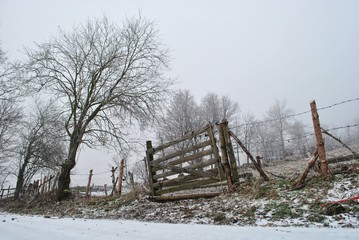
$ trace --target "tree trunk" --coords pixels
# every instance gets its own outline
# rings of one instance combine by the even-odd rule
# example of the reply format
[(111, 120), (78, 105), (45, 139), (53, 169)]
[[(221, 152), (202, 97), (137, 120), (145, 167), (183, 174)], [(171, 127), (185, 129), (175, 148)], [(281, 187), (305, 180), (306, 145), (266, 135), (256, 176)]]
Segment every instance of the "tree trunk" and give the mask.
[(64, 200), (70, 197), (71, 194), (70, 189), (70, 183), (71, 179), (70, 174), (71, 170), (74, 168), (75, 164), (75, 158), (71, 159), (67, 159), (63, 165), (62, 164), (61, 171), (59, 176), (58, 185), (57, 198), (59, 201)]
[(23, 191), (24, 177), (25, 167), (27, 166), (23, 166), (26, 164), (22, 164), (21, 169), (20, 167), (17, 179), (16, 187), (14, 195), (14, 198), (17, 199), (20, 197), (20, 193)]
[(30, 158), (31, 154), (31, 144), (30, 144), (27, 150), (27, 154), (26, 155), (23, 163), (19, 169), (18, 175), (17, 178), (16, 188), (15, 189), (14, 198), (17, 199), (20, 197), (20, 193), (23, 191), (24, 183), (24, 176), (26, 168), (29, 163)]
[(71, 142), (70, 141), (69, 153), (68, 157), (61, 167), (61, 171), (59, 176), (58, 183), (57, 198), (59, 201), (67, 199), (71, 196), (70, 186), (71, 178), (70, 174), (72, 169), (75, 167), (76, 163), (76, 157), (79, 146), (79, 141), (78, 140), (73, 138)]

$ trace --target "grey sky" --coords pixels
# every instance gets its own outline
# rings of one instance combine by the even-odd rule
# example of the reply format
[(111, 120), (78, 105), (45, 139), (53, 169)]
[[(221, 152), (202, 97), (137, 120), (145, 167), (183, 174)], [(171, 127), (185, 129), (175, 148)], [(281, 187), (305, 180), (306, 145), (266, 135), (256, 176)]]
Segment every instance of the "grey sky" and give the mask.
[(56, 34), (57, 28), (70, 29), (73, 25), (95, 16), (107, 15), (115, 22), (119, 23), (127, 16), (131, 17), (141, 11), (142, 15), (156, 21), (164, 43), (172, 50), (172, 61), (170, 75), (178, 80), (178, 87), (190, 89), (198, 98), (212, 91), (222, 94), (228, 94), (240, 104), (243, 110), (251, 111), (260, 117), (274, 101), (274, 98), (287, 99), (288, 105), (298, 111), (307, 110), (309, 101), (314, 98), (323, 106), (348, 98), (358, 96), (359, 82), (359, 1), (312, 1), (200, 1), (155, 1), (109, 1), (87, 1), (7, 0), (0, 0), (0, 39), (10, 58), (21, 58), (21, 54), (17, 52), (24, 46), (31, 46), (33, 41), (38, 42), (45, 41), (52, 34)]
[[(359, 97), (359, 1), (302, 0), (298, 1), (281, 0), (273, 1), (240, 1), (180, 0), (182, 1), (148, 0), (139, 1), (131, 0), (120, 1), (116, 0), (64, 0), (60, 1), (38, 0), (0, 0), (0, 40), (3, 48), (11, 59), (21, 58), (19, 51), (24, 46), (31, 46), (33, 41), (38, 42), (45, 41), (52, 34), (56, 35), (57, 28), (71, 29), (73, 25), (90, 18), (106, 14), (113, 21), (119, 23), (126, 17), (131, 17), (141, 11), (142, 15), (156, 21), (163, 41), (172, 51), (172, 58), (170, 76), (177, 79), (179, 88), (189, 89), (199, 99), (209, 92), (228, 95), (239, 103), (243, 111), (250, 111), (258, 117), (262, 116), (274, 102), (274, 98), (287, 100), (287, 104), (297, 112), (309, 110), (309, 100), (316, 99), (318, 106), (326, 106), (347, 99)], [(335, 124), (341, 121), (347, 122), (359, 116), (359, 103), (345, 105), (339, 112), (324, 113), (321, 119), (329, 124)]]

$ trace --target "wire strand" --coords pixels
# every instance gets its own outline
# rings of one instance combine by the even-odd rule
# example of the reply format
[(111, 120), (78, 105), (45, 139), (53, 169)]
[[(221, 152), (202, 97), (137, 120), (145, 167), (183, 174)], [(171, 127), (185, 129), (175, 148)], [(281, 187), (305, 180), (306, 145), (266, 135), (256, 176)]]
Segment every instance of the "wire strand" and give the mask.
[[(300, 116), (309, 113), (311, 113), (311, 110), (307, 110), (309, 111), (305, 111), (297, 113), (287, 115), (282, 117), (265, 120), (259, 121), (249, 122), (251, 123), (240, 124), (236, 126), (230, 128), (230, 129), (234, 129), (239, 128), (245, 126), (253, 125), (258, 124), (262, 124), (276, 121), (288, 118)], [(327, 109), (344, 104), (356, 101), (359, 101), (359, 97), (357, 98), (349, 99), (347, 100), (332, 104), (333, 105), (324, 106), (326, 107), (317, 108), (317, 111), (319, 111)]]

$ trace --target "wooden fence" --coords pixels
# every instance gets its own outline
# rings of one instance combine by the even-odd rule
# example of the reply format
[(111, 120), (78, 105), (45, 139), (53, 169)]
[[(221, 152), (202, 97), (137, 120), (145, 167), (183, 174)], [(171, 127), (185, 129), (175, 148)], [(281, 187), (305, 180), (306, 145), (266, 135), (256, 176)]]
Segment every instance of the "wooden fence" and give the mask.
[[(153, 147), (151, 141), (147, 141), (147, 165), (149, 176), (149, 183), (152, 197), (156, 200), (165, 200), (200, 197), (211, 197), (219, 194), (224, 191), (208, 191), (201, 193), (193, 191), (189, 193), (184, 191), (202, 188), (212, 188), (216, 186), (225, 186), (231, 187), (238, 179), (233, 177), (237, 172), (235, 158), (233, 162), (229, 162), (229, 158), (220, 157), (212, 125), (208, 124), (207, 126), (195, 132), (188, 133), (182, 137), (159, 146)], [(221, 142), (224, 148), (227, 149), (225, 143)], [(167, 194), (177, 192), (175, 196)]]
[(11, 188), (11, 186), (7, 187), (9, 188), (2, 188), (0, 191), (0, 199), (12, 197), (14, 196), (15, 188)]
[[(24, 197), (34, 196), (45, 193), (53, 191), (56, 187), (57, 180), (58, 176), (50, 175), (51, 176), (46, 176), (42, 179), (35, 180), (27, 186), (23, 188), (19, 195), (19, 196)], [(7, 187), (9, 188), (4, 188), (0, 190), (0, 199), (4, 199), (7, 198), (14, 197), (16, 188), (11, 188), (11, 186)]]

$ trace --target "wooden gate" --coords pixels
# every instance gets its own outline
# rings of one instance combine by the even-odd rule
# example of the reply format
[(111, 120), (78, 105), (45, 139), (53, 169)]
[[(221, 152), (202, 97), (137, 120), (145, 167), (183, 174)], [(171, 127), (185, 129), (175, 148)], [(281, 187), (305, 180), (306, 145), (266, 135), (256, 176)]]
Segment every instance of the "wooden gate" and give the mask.
[(227, 185), (225, 174), (221, 162), (213, 131), (213, 127), (210, 124), (195, 132), (191, 132), (180, 138), (153, 148), (151, 141), (147, 141), (147, 165), (148, 169), (151, 194), (156, 200), (169, 200), (174, 199), (189, 198), (198, 196), (203, 197), (209, 197), (219, 195), (220, 191), (214, 192), (206, 192), (198, 193), (194, 191), (188, 191), (193, 189), (214, 187), (214, 185), (222, 184)]

